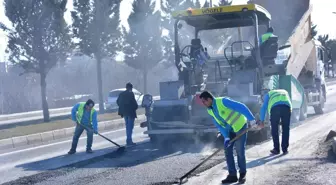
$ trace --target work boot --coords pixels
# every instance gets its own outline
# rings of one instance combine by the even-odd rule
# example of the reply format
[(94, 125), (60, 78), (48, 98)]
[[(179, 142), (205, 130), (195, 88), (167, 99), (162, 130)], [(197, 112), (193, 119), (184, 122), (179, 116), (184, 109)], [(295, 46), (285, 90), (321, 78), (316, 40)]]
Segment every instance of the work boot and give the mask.
[(275, 155), (281, 154), (280, 153), (280, 151), (275, 149), (272, 149), (270, 152)]
[(67, 153), (70, 155), (75, 154), (77, 152), (75, 150), (71, 150)]
[(136, 143), (132, 142), (131, 142), (127, 143), (128, 148), (129, 147), (134, 146), (136, 146)]
[(228, 175), (226, 179), (222, 180), (222, 184), (234, 183), (238, 181), (238, 180), (237, 176), (229, 175)]
[(288, 154), (288, 150), (283, 150), (283, 155), (287, 155)]
[(86, 153), (93, 153), (92, 149), (88, 149), (87, 148)]
[(246, 181), (246, 173), (240, 173), (239, 180), (237, 181), (241, 184), (244, 184)]

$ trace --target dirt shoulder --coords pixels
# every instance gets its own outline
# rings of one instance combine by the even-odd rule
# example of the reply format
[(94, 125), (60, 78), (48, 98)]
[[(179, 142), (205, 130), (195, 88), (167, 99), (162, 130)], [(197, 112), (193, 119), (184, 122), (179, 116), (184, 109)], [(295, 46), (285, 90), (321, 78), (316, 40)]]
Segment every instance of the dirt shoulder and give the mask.
[[(12, 128), (5, 129), (1, 129), (0, 132), (0, 140), (3, 139), (14, 137), (21, 136), (38, 133), (50, 131), (59, 129), (73, 127), (75, 126), (73, 121), (69, 119), (64, 119), (66, 120), (57, 120), (45, 123), (40, 123), (21, 126), (17, 126)], [(122, 118), (116, 113), (106, 113), (102, 114), (99, 114), (98, 117), (99, 122), (104, 121), (119, 119)], [(140, 108), (137, 112), (138, 115), (143, 114), (144, 114), (144, 110)]]
[[(331, 142), (325, 143), (321, 140), (319, 146), (313, 154), (312, 152), (311, 158), (306, 160), (297, 160), (296, 164), (286, 170), (279, 173), (275, 179), (276, 184), (283, 185), (291, 184), (300, 185), (326, 185), (328, 184), (333, 185), (336, 181), (336, 155), (332, 151)], [(273, 182), (269, 178), (267, 182)]]

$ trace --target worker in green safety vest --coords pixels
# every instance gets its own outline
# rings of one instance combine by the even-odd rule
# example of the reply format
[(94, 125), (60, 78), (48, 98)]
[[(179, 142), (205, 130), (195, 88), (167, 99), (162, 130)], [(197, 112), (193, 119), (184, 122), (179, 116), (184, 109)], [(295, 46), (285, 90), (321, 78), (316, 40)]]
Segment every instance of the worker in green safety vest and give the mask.
[(261, 44), (268, 40), (270, 37), (274, 36), (273, 31), (274, 31), (272, 27), (269, 27), (267, 30), (267, 32), (263, 34), (260, 38), (260, 42), (259, 40), (260, 44)]
[(260, 121), (264, 124), (265, 117), (267, 112), (269, 115), (271, 123), (271, 130), (273, 141), (274, 148), (270, 152), (275, 155), (280, 153), (279, 133), (278, 128), (281, 119), (282, 133), (282, 140), (281, 145), (283, 153), (286, 154), (288, 153), (289, 142), (290, 122), (292, 107), (292, 105), (289, 94), (286, 90), (282, 89), (271, 90), (265, 89), (264, 92), (265, 94), (262, 99), (263, 100), (263, 104), (260, 111)]
[[(94, 108), (94, 101), (90, 99), (85, 102), (78, 103), (73, 107), (71, 112), (72, 116), (72, 120), (76, 122), (76, 126), (72, 142), (72, 145), (70, 150), (67, 154), (72, 154), (76, 153), (77, 144), (80, 136), (83, 132), (85, 130), (86, 130), (87, 136), (87, 144), (86, 151), (87, 153), (91, 153), (93, 152), (91, 148), (92, 147), (93, 139), (93, 133), (97, 134), (98, 133), (97, 114), (96, 110)], [(84, 125), (84, 126), (89, 128), (90, 129), (86, 129), (82, 126), (80, 125)]]
[[(207, 107), (208, 114), (212, 116), (214, 124), (219, 129), (220, 133), (224, 138), (225, 155), (229, 173), (226, 179), (222, 181), (223, 184), (228, 183), (234, 183), (238, 181), (242, 183), (246, 181), (246, 167), (245, 148), (247, 137), (247, 133), (244, 134), (239, 138), (235, 141), (231, 143), (230, 140), (236, 137), (236, 135), (241, 133), (247, 129), (247, 122), (249, 121), (251, 125), (255, 126), (255, 119), (253, 115), (249, 109), (244, 104), (230, 99), (226, 97), (222, 98), (215, 98), (209, 91), (203, 91), (199, 97), (204, 105)], [(240, 175), (238, 180), (237, 176), (237, 172), (234, 159), (233, 152), (233, 145), (235, 145), (238, 161)]]

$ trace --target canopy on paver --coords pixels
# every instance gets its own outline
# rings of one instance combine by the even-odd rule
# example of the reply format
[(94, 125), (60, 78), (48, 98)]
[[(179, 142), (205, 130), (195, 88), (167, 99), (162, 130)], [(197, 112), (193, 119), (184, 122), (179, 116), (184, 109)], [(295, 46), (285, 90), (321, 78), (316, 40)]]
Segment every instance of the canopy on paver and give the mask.
[(198, 30), (202, 30), (217, 29), (239, 27), (250, 26), (254, 25), (252, 17), (256, 12), (258, 19), (258, 25), (268, 25), (270, 20), (271, 20), (271, 16), (269, 12), (265, 9), (259, 5), (255, 4), (244, 4), (246, 5), (223, 6), (210, 8), (194, 9), (190, 8), (187, 10), (176, 11), (171, 14), (175, 19), (183, 20), (188, 24), (194, 27)]

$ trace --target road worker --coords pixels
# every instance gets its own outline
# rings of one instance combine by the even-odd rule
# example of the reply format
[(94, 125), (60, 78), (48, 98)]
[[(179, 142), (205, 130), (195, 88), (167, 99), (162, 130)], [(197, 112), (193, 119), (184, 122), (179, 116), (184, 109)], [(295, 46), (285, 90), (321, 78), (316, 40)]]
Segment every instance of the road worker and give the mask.
[(267, 30), (267, 32), (263, 34), (260, 38), (260, 44), (261, 44), (268, 40), (270, 37), (274, 36), (273, 31), (274, 31), (272, 27), (269, 27)]
[[(238, 139), (231, 144), (229, 141), (236, 137), (236, 135), (241, 133), (245, 131), (248, 127), (247, 122), (249, 120), (251, 125), (256, 125), (255, 119), (248, 107), (241, 103), (230, 99), (226, 97), (222, 98), (215, 98), (209, 91), (205, 91), (201, 93), (200, 98), (202, 102), (207, 108), (208, 114), (212, 116), (214, 123), (224, 138), (225, 155), (229, 173), (226, 179), (223, 180), (222, 183), (234, 183), (238, 181), (243, 184), (246, 180), (246, 164), (245, 149), (247, 137), (247, 133), (244, 134)], [(233, 145), (235, 145), (236, 151), (237, 153), (239, 170), (240, 174), (239, 179), (237, 177), (237, 171), (235, 166), (235, 162), (233, 154)]]
[[(92, 153), (92, 152), (93, 134), (97, 134), (98, 133), (97, 114), (96, 110), (94, 108), (94, 101), (90, 99), (86, 102), (78, 103), (73, 107), (71, 112), (72, 118), (72, 120), (76, 122), (76, 126), (72, 142), (72, 145), (70, 150), (67, 154), (72, 154), (76, 153), (76, 150), (79, 138), (85, 129), (87, 134), (87, 143), (86, 152), (88, 153)], [(90, 129), (86, 129), (82, 126), (80, 125), (84, 125)]]
[(260, 111), (260, 121), (264, 124), (265, 117), (267, 111), (269, 115), (271, 123), (271, 130), (273, 141), (274, 148), (270, 152), (275, 155), (280, 153), (279, 134), (278, 128), (281, 120), (282, 132), (282, 140), (281, 147), (284, 154), (288, 154), (289, 140), (290, 126), (290, 122), (292, 106), (291, 101), (289, 95), (287, 91), (283, 89), (278, 89), (274, 90), (264, 89), (263, 104)]

